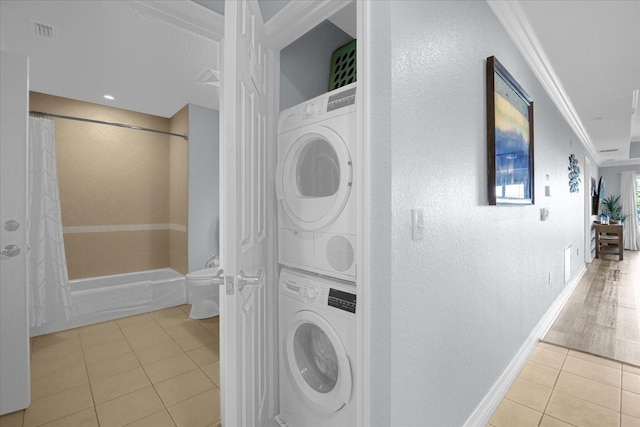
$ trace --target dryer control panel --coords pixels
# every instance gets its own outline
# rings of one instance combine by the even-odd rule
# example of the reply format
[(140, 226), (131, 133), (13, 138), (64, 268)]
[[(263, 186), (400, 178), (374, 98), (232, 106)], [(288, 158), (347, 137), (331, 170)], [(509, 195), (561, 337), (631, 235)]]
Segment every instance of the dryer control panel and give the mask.
[(357, 83), (354, 82), (306, 101), (280, 112), (278, 127), (278, 135), (300, 127), (342, 115), (356, 112), (356, 101)]
[(327, 107), (327, 112), (328, 112), (344, 107), (355, 104), (356, 87), (352, 87), (352, 88), (339, 92), (337, 90), (333, 92), (333, 94), (329, 96)]

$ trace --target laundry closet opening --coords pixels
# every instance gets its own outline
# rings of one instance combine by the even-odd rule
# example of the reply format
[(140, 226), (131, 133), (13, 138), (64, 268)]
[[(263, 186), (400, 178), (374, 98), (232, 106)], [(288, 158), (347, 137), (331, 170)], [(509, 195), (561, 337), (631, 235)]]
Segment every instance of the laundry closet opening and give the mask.
[[(357, 424), (357, 275), (356, 261), (357, 245), (357, 119), (355, 61), (355, 20), (357, 3), (353, 2), (338, 13), (341, 18), (353, 16), (353, 26), (333, 25), (334, 17), (321, 23), (280, 51), (280, 110), (277, 133), (276, 191), (278, 210), (278, 330), (279, 410), (275, 420), (284, 425), (348, 426)], [(338, 56), (347, 60), (336, 73)], [(353, 67), (353, 74), (348, 76), (347, 66)], [(333, 77), (337, 74), (340, 81), (337, 85)]]

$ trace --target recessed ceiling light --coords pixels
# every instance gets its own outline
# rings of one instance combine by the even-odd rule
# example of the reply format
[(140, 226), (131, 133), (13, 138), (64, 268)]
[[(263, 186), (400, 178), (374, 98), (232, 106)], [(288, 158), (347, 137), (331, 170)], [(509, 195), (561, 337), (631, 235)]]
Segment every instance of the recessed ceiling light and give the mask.
[(104, 98), (108, 100), (113, 100), (115, 99), (112, 95), (108, 94), (104, 94), (106, 95), (103, 95), (103, 99)]

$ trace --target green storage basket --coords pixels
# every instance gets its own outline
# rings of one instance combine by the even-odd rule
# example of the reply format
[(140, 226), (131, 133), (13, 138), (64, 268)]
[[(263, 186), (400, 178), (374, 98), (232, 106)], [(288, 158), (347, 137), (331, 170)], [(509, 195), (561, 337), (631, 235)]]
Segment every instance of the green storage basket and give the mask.
[(356, 39), (342, 46), (334, 51), (331, 58), (331, 64), (329, 80), (329, 91), (336, 89), (356, 81), (356, 68), (357, 64), (356, 57)]

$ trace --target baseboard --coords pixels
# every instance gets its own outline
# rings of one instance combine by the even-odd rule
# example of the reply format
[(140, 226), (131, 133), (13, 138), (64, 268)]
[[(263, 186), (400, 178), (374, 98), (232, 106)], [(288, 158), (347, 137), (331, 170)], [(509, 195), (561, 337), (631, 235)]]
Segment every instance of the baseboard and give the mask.
[(571, 280), (545, 313), (524, 342), (505, 370), (494, 384), (474, 411), (464, 424), (465, 427), (486, 426), (520, 371), (530, 356), (539, 340), (544, 336), (560, 313), (574, 290), (586, 271), (584, 264), (581, 271)]

